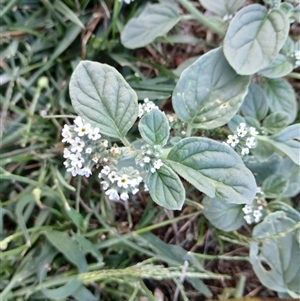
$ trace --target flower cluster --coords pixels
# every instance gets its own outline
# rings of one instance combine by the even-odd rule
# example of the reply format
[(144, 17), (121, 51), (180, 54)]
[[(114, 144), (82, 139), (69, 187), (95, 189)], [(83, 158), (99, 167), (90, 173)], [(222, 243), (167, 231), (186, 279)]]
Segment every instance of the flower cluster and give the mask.
[(150, 101), (149, 98), (145, 98), (143, 104), (139, 103), (139, 112), (138, 117), (140, 118), (144, 115), (148, 113), (153, 109), (156, 108), (154, 109), (159, 109), (158, 106), (155, 105), (154, 102)]
[(69, 147), (64, 149), (64, 155), (65, 160), (64, 164), (67, 169), (67, 171), (72, 173), (72, 176), (80, 175), (88, 177), (92, 174), (91, 170), (94, 165), (98, 163), (98, 154), (104, 152), (108, 146), (108, 141), (104, 139), (100, 139), (101, 137), (100, 130), (98, 127), (94, 127), (90, 124), (86, 122), (79, 116), (74, 119), (74, 125), (64, 125), (62, 132), (62, 142), (65, 142), (71, 145)]
[(151, 145), (147, 144), (142, 146), (141, 149), (142, 150), (136, 158), (135, 160), (137, 165), (141, 167), (147, 172), (149, 172), (153, 173), (160, 168), (163, 164), (162, 160), (160, 159), (161, 153), (162, 155), (162, 150), (161, 146), (157, 145)]
[(233, 135), (229, 135), (227, 141), (222, 143), (227, 144), (233, 148), (242, 156), (249, 154), (250, 149), (255, 148), (256, 146), (256, 137), (258, 134), (257, 130), (253, 127), (247, 127), (245, 123), (240, 123), (235, 132)]
[(135, 194), (139, 191), (138, 186), (143, 180), (138, 171), (132, 167), (124, 167), (120, 170), (113, 169), (106, 164), (101, 171), (98, 176), (101, 181), (102, 187), (109, 199), (115, 201), (120, 200), (126, 201), (129, 197), (129, 193)]
[(254, 201), (253, 204), (249, 205), (245, 205), (242, 209), (245, 215), (244, 216), (245, 221), (250, 225), (254, 223), (259, 223), (262, 219), (265, 213), (265, 209), (263, 208), (267, 205), (264, 199), (264, 194), (261, 189), (262, 188), (258, 187), (257, 190), (256, 196)]

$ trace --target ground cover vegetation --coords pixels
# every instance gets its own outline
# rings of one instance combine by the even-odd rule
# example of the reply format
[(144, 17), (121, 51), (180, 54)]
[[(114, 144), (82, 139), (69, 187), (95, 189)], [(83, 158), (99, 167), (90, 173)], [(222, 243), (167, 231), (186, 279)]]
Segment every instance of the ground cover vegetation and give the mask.
[(208, 0), (120, 1), (2, 0), (1, 4), (1, 117), (0, 250), (0, 300), (196, 300), (259, 297), (300, 298), (300, 285), (299, 118), (300, 15), (298, 2), (273, 0), (255, 1)]

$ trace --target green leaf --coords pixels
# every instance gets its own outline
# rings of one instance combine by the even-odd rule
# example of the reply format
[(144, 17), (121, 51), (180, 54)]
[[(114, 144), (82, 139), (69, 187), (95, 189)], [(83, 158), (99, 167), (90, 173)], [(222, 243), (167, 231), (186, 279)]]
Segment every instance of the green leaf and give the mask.
[(276, 201), (273, 201), (269, 202), (267, 206), (269, 210), (273, 211), (271, 212), (278, 211), (283, 211), (287, 217), (291, 219), (296, 222), (300, 221), (300, 213), (295, 209), (289, 205), (280, 201), (274, 200)]
[(169, 133), (170, 129), (168, 120), (165, 114), (161, 111), (157, 109), (153, 109), (144, 116), (143, 116), (139, 123), (138, 127), (141, 135), (144, 140), (148, 143), (154, 145), (159, 145), (164, 146), (167, 142), (169, 137)]
[(72, 221), (75, 226), (79, 229), (83, 229), (84, 219), (82, 215), (77, 211), (74, 209), (70, 207), (66, 212), (69, 217)]
[(87, 271), (87, 263), (85, 258), (84, 255), (80, 249), (78, 244), (75, 242), (65, 233), (52, 230), (54, 231), (49, 231), (45, 232), (45, 234), (48, 240), (55, 248), (61, 252), (68, 261), (77, 266), (78, 270), (82, 273)]
[(95, 301), (100, 300), (94, 296), (85, 286), (81, 285), (80, 285), (78, 289), (74, 292), (72, 294), (73, 298), (74, 296), (76, 300), (93, 301)]
[(284, 142), (294, 139), (300, 140), (300, 123), (296, 123), (298, 124), (294, 124), (287, 127), (280, 132), (275, 135), (272, 136), (272, 140), (273, 139), (277, 141)]
[(235, 115), (228, 123), (228, 127), (231, 132), (234, 133), (241, 122), (242, 123), (246, 123), (244, 118), (243, 117), (239, 115)]
[(282, 195), (287, 186), (287, 181), (284, 176), (278, 175), (270, 175), (267, 179), (266, 178), (262, 184), (262, 191), (263, 191), (266, 198), (276, 198)]
[(244, 216), (242, 209), (244, 205), (238, 205), (234, 204), (226, 203), (221, 200), (217, 198), (210, 198), (206, 196), (202, 203), (204, 207), (203, 212), (204, 216), (211, 222), (213, 226), (224, 231), (230, 232), (239, 229), (243, 225), (245, 221), (243, 216)]
[(245, 0), (213, 0), (215, 1), (207, 0), (200, 0), (201, 5), (206, 9), (222, 17), (233, 14), (234, 13), (244, 4)]
[(263, 122), (263, 126), (268, 132), (272, 134), (277, 133), (281, 130), (287, 127), (289, 123), (289, 114), (288, 114), (284, 112), (276, 112), (272, 113), (265, 118)]
[(282, 11), (275, 9), (268, 12), (264, 6), (257, 4), (253, 4), (242, 9), (235, 15), (230, 24), (224, 40), (224, 53), (230, 64), (236, 71), (237, 73), (245, 75), (251, 75), (266, 67), (276, 58), (288, 35), (289, 27), (289, 22), (287, 17)]
[(289, 114), (289, 123), (291, 123), (295, 120), (297, 113), (297, 103), (294, 90), (292, 86), (286, 81), (282, 79), (270, 79), (270, 80), (262, 82), (262, 87), (267, 97), (267, 99), (271, 112), (285, 112)]
[(130, 19), (130, 20), (125, 26), (121, 34), (121, 41), (124, 46), (130, 49), (134, 49), (136, 48), (143, 47), (153, 42), (157, 37), (162, 36), (168, 33), (181, 19), (181, 17), (177, 11), (176, 6), (172, 6), (167, 4), (150, 4), (145, 7), (142, 13), (138, 16)]
[(191, 127), (195, 128), (212, 129), (223, 125), (229, 121), (237, 112), (247, 92), (250, 78), (246, 76), (239, 76), (229, 65), (223, 54), (222, 47), (209, 52), (201, 57), (194, 63), (183, 71), (173, 93), (172, 101), (174, 109), (180, 119), (188, 123)]
[(287, 75), (292, 71), (294, 67), (292, 62), (284, 55), (282, 54), (278, 54), (278, 56), (272, 61), (270, 65), (263, 69), (259, 71), (259, 75), (264, 76), (268, 78), (279, 78)]
[(128, 84), (117, 70), (110, 66), (96, 62), (86, 61), (81, 61), (74, 71), (70, 81), (70, 95), (73, 106), (77, 114), (95, 126), (100, 127), (100, 132), (111, 137), (122, 139), (133, 125), (137, 118), (138, 114), (138, 109), (137, 96), (133, 89)]
[(244, 116), (249, 116), (255, 118), (256, 120), (260, 120), (264, 118), (267, 114), (268, 110), (268, 105), (266, 97), (263, 90), (257, 85), (253, 83), (252, 82), (249, 86), (249, 90), (242, 104), (241, 109), (242, 112)]
[(153, 173), (149, 172), (146, 177), (146, 183), (148, 187), (151, 196), (154, 202), (167, 209), (174, 210), (181, 210), (182, 207), (185, 200), (185, 190), (182, 183), (180, 179), (177, 175), (169, 166), (163, 165), (157, 171)]
[(206, 194), (211, 198), (216, 197), (227, 203), (244, 204), (251, 204), (256, 194), (256, 185), (255, 180), (251, 172), (245, 166), (240, 156), (230, 147), (222, 143), (205, 138), (192, 137), (183, 139), (171, 149), (168, 155), (168, 161), (174, 170), (181, 176), (193, 185), (198, 189)]
[[(300, 265), (298, 263), (300, 256), (300, 246), (297, 240), (297, 235), (298, 231), (290, 231), (279, 237), (278, 238), (268, 239), (262, 242), (260, 247), (258, 242), (251, 242), (250, 247), (250, 261), (257, 276), (263, 285), (272, 290), (279, 292), (286, 292), (289, 290), (299, 294), (300, 290), (299, 284), (300, 282)], [(252, 234), (253, 238), (257, 238), (261, 239), (284, 231), (288, 228), (294, 226), (295, 222), (289, 218), (282, 212), (278, 211), (267, 216), (263, 222), (254, 227)]]

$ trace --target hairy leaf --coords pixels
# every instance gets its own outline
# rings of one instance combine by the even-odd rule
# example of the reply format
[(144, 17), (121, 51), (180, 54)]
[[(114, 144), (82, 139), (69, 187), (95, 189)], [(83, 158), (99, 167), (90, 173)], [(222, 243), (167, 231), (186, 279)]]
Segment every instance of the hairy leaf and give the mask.
[(276, 58), (288, 35), (289, 27), (289, 22), (287, 16), (280, 10), (274, 9), (268, 12), (266, 8), (259, 4), (253, 4), (242, 9), (235, 15), (230, 24), (224, 40), (224, 53), (230, 64), (236, 71), (237, 73), (245, 75), (251, 75), (266, 67)]
[(255, 180), (251, 172), (245, 166), (240, 156), (230, 147), (222, 143), (214, 141), (210, 139), (194, 137), (195, 138), (186, 138), (182, 140), (172, 148), (168, 155), (168, 161), (174, 170), (198, 189), (212, 198), (216, 197), (227, 203), (244, 204), (251, 204), (256, 194), (256, 185)]
[(149, 192), (154, 202), (167, 209), (174, 210), (181, 210), (182, 207), (185, 200), (185, 190), (182, 183), (180, 179), (177, 175), (170, 167), (164, 165), (154, 173), (149, 172), (147, 175), (146, 180), (147, 187), (148, 185)]
[(289, 114), (288, 114), (284, 112), (276, 112), (272, 113), (265, 118), (263, 122), (263, 127), (270, 133), (279, 133), (277, 132), (287, 127), (289, 123)]
[(181, 17), (177, 11), (175, 6), (172, 6), (168, 4), (150, 4), (145, 7), (142, 13), (138, 16), (130, 19), (130, 20), (125, 26), (121, 34), (121, 41), (124, 46), (130, 49), (134, 49), (136, 48), (143, 47), (153, 42), (157, 37), (162, 36), (168, 33), (181, 19)]
[(109, 65), (88, 61), (82, 61), (76, 68), (72, 75), (70, 82), (70, 95), (74, 109), (78, 115), (95, 126), (100, 127), (100, 132), (111, 137), (122, 139), (137, 119), (138, 111), (137, 95), (117, 70)]
[(157, 109), (152, 109), (151, 111), (144, 116), (143, 117), (140, 121), (138, 126), (139, 128), (140, 133), (142, 137), (147, 143), (155, 145), (159, 145), (164, 146), (167, 142), (169, 137), (169, 133), (170, 129), (168, 120), (165, 114), (161, 111)]
[(231, 68), (223, 54), (222, 47), (209, 52), (201, 57), (194, 63), (183, 71), (173, 93), (172, 101), (174, 109), (180, 119), (188, 123), (191, 127), (195, 128), (212, 129), (223, 125), (229, 121), (237, 112), (247, 92), (249, 81), (249, 76), (240, 76)]
[(243, 205), (232, 204), (230, 203), (226, 203), (217, 198), (210, 198), (206, 196), (202, 203), (204, 207), (203, 212), (204, 216), (217, 228), (227, 232), (236, 230), (240, 228), (245, 222), (244, 218), (244, 214), (242, 210)]
[(275, 198), (280, 197), (283, 193), (287, 186), (287, 181), (284, 176), (274, 174), (272, 175), (270, 175), (267, 179), (266, 178), (262, 184), (262, 190), (267, 198)]
[(238, 8), (242, 6), (245, 1), (246, 0), (213, 0), (215, 1), (207, 0), (200, 0), (202, 6), (208, 10), (222, 17), (227, 16), (225, 15), (230, 15), (236, 12)]

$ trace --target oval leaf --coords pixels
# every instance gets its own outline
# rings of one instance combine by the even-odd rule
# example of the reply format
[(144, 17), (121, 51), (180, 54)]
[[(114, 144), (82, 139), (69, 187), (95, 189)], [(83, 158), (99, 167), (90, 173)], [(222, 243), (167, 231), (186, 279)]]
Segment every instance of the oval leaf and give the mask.
[(259, 72), (259, 74), (268, 78), (279, 78), (287, 75), (292, 71), (294, 67), (293, 65), (286, 56), (282, 54), (278, 54), (278, 55), (272, 63), (267, 67), (263, 69)]
[(297, 103), (294, 90), (292, 86), (286, 81), (282, 79), (270, 79), (270, 80), (262, 82), (262, 88), (266, 94), (268, 103), (271, 111), (274, 112), (279, 112), (277, 111), (285, 112), (289, 114), (289, 123), (291, 123), (295, 120), (297, 113)]
[(167, 209), (174, 210), (181, 210), (182, 207), (185, 200), (185, 190), (182, 183), (180, 179), (177, 175), (169, 166), (163, 165), (157, 171), (153, 173), (149, 172), (147, 175), (146, 180), (147, 187), (148, 185), (149, 192), (154, 202)]
[[(300, 256), (300, 246), (297, 240), (297, 231), (290, 231), (275, 239), (268, 239), (262, 242), (261, 249), (256, 241), (250, 244), (250, 261), (257, 276), (263, 285), (272, 290), (279, 292), (284, 292), (290, 290), (299, 294), (300, 290), (299, 286), (300, 280), (300, 265), (298, 264)], [(254, 227), (252, 237), (261, 239), (277, 233), (285, 231), (288, 228), (294, 226), (295, 222), (289, 218), (282, 212), (278, 211), (267, 216), (263, 222)], [(267, 264), (268, 269), (264, 268)]]
[(265, 179), (262, 185), (262, 191), (263, 191), (266, 198), (276, 198), (280, 197), (283, 193), (287, 186), (287, 181), (284, 176), (272, 174), (274, 175), (270, 175), (267, 179)]
[(263, 122), (263, 126), (268, 132), (272, 134), (277, 133), (281, 130), (287, 127), (289, 123), (289, 114), (288, 114), (284, 112), (276, 112), (272, 113), (265, 118)]
[(216, 197), (227, 203), (244, 204), (251, 204), (256, 194), (256, 185), (255, 180), (251, 172), (245, 166), (240, 156), (230, 147), (222, 143), (210, 139), (193, 137), (195, 138), (186, 138), (182, 140), (172, 148), (168, 155), (168, 161), (174, 170), (198, 189), (212, 198)]
[(139, 128), (140, 133), (143, 139), (148, 143), (154, 145), (159, 145), (163, 146), (167, 143), (169, 136), (169, 131), (170, 129), (168, 120), (165, 114), (161, 111), (157, 109), (152, 109), (151, 111), (144, 116), (143, 117), (140, 121), (138, 126)]
[(245, 76), (239, 76), (229, 65), (223, 54), (222, 47), (209, 52), (201, 57), (194, 63), (183, 71), (174, 91), (172, 99), (173, 106), (176, 113), (180, 119), (190, 124), (194, 128), (212, 129), (223, 125), (229, 121), (235, 114), (238, 110), (247, 92), (249, 81), (249, 77)]
[(122, 139), (137, 119), (138, 111), (137, 95), (117, 70), (109, 65), (88, 61), (81, 61), (73, 73), (70, 82), (70, 95), (74, 109), (78, 115), (95, 126), (100, 127), (100, 132), (111, 137)]
[(240, 228), (245, 222), (244, 218), (244, 214), (242, 210), (243, 205), (239, 205), (226, 203), (217, 198), (213, 198), (205, 197), (202, 203), (204, 207), (203, 212), (204, 216), (217, 228), (227, 232), (236, 230)]
[(79, 272), (86, 272), (87, 270), (87, 263), (84, 255), (80, 249), (78, 244), (76, 243), (65, 233), (64, 233), (52, 230), (54, 231), (49, 231), (45, 232), (45, 234), (48, 240), (55, 248), (61, 252), (68, 261), (72, 263), (78, 267)]
[(255, 118), (256, 120), (260, 120), (264, 118), (266, 115), (268, 111), (268, 105), (266, 97), (263, 90), (257, 85), (253, 83), (249, 84), (249, 89), (248, 93), (245, 98), (241, 107), (241, 110), (244, 116), (247, 116)]
[(176, 6), (172, 6), (167, 4), (151, 4), (147, 5), (143, 12), (137, 17), (132, 18), (125, 26), (121, 34), (121, 41), (124, 46), (130, 49), (134, 49), (136, 48), (143, 47), (153, 42), (157, 37), (162, 36), (169, 32), (181, 19), (181, 17), (176, 10)]
[(288, 35), (289, 27), (289, 22), (287, 17), (282, 11), (274, 9), (268, 13), (267, 9), (263, 6), (258, 4), (254, 4), (246, 7), (239, 11), (232, 20), (230, 24), (224, 40), (224, 53), (230, 64), (239, 74), (248, 75), (254, 74), (263, 68), (266, 67), (276, 58)]
[(208, 10), (222, 17), (227, 16), (225, 15), (230, 15), (236, 12), (238, 8), (239, 8), (244, 4), (245, 0), (213, 0), (215, 1), (207, 0), (200, 0), (201, 5)]

